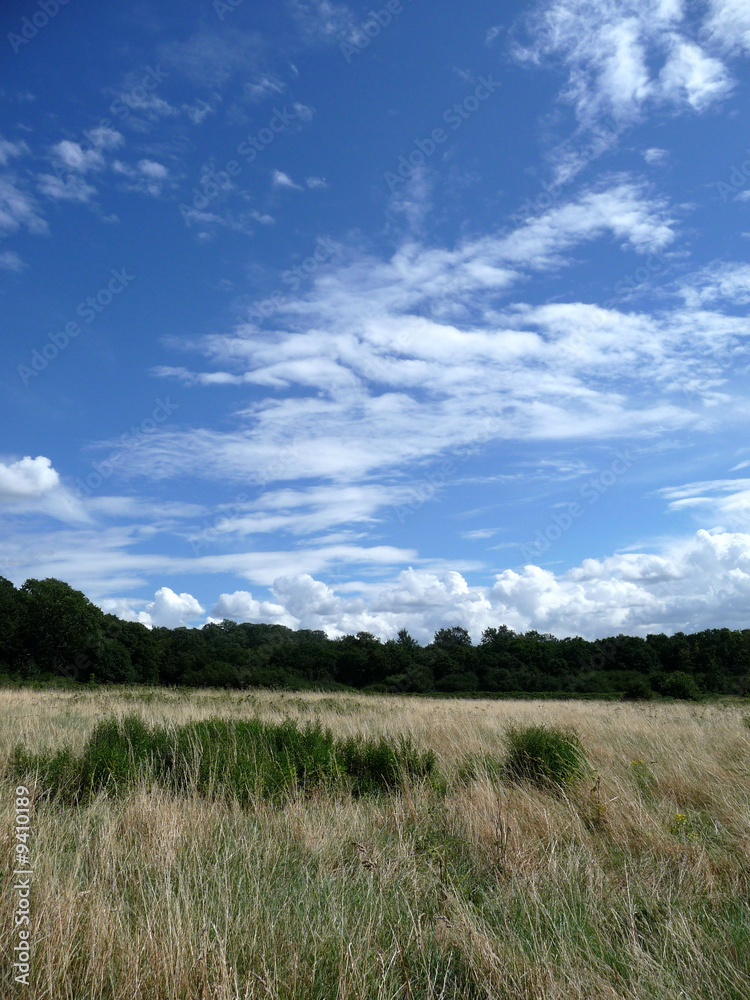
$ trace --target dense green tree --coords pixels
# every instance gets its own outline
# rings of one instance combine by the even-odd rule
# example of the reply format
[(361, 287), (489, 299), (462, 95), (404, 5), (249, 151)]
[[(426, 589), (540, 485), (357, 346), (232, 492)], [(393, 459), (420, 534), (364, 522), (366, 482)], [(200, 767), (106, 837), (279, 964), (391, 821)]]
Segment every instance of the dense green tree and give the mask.
[(80, 680), (88, 680), (96, 657), (96, 651), (103, 641), (104, 617), (102, 611), (89, 601), (83, 593), (54, 578), (41, 580), (29, 579), (23, 584), (21, 591), (23, 596), (20, 633), (28, 661), (34, 664), (36, 672), (57, 674)]

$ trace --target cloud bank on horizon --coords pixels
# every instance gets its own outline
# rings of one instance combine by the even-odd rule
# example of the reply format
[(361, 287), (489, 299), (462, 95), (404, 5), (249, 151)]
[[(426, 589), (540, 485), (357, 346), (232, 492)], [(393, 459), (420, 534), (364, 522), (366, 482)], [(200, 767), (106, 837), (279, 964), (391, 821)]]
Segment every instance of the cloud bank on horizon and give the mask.
[(424, 642), (438, 627), (462, 625), (477, 638), (488, 625), (581, 636), (750, 626), (750, 497), (747, 388), (750, 340), (750, 147), (742, 128), (748, 109), (750, 10), (737, 0), (564, 0), (488, 5), (468, 14), (452, 0), (384, 7), (313, 0), (213, 6), (189, 1), (171, 12), (149, 2), (129, 11), (62, 7), (43, 23), (3, 12), (0, 143), (0, 288), (3, 322), (0, 573), (15, 582), (53, 575), (83, 590), (105, 610), (148, 625), (193, 626), (225, 618), (392, 637), (403, 627)]

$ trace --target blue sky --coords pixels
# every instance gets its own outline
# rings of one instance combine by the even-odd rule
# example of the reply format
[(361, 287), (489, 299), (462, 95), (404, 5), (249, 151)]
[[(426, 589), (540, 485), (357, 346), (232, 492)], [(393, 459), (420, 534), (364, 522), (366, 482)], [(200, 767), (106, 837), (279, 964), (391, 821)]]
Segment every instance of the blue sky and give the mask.
[(749, 7), (744, 0), (547, 0), (541, 3), (338, 3), (325, 0), (105, 5), (23, 1), (3, 6), (0, 141), (0, 415), (0, 573), (15, 581), (54, 575), (81, 589), (104, 609), (151, 624), (196, 625), (221, 617), (392, 637), (403, 626), (424, 642), (440, 626), (463, 625), (477, 638), (490, 625), (590, 636), (750, 625), (750, 444), (747, 436), (750, 263)]

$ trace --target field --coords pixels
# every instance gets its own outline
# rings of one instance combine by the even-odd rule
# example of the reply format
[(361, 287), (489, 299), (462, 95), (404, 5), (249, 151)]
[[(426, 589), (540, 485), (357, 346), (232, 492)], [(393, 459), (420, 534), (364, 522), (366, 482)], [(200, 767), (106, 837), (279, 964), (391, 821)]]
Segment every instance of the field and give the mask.
[[(0, 690), (2, 796), (0, 834), (3, 855), (0, 930), (5, 960), (0, 978), (1, 996), (74, 1000), (224, 1000), (244, 998), (319, 1000), (454, 998), (665, 1000), (746, 1000), (750, 993), (750, 732), (747, 706), (591, 702), (434, 700), (376, 696), (94, 688), (76, 691)], [(337, 783), (273, 797), (252, 793), (247, 801), (201, 793), (198, 787), (171, 790), (145, 776), (119, 795), (100, 793), (75, 805), (47, 798), (40, 783), (31, 809), (30, 986), (15, 983), (9, 957), (18, 941), (12, 918), (19, 902), (12, 875), (16, 775), (11, 772), (12, 748), (81, 750), (98, 721), (112, 715), (140, 715), (146, 723), (177, 725), (208, 718), (319, 721), (338, 737), (411, 735), (417, 747), (434, 749), (440, 781), (407, 778), (394, 790), (355, 795)], [(576, 728), (591, 770), (566, 790), (507, 781), (500, 769), (507, 729), (535, 724)]]

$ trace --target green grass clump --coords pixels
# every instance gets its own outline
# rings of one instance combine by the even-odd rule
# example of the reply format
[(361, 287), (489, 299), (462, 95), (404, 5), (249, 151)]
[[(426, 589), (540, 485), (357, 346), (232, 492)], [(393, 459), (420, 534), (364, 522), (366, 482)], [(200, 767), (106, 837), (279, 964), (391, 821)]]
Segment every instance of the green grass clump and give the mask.
[(409, 778), (437, 780), (437, 762), (432, 750), (421, 750), (408, 739), (364, 738), (337, 739), (318, 722), (300, 727), (293, 719), (273, 724), (256, 719), (244, 721), (214, 719), (173, 727), (147, 726), (139, 716), (128, 716), (120, 720), (113, 717), (99, 722), (91, 733), (79, 757), (66, 747), (56, 753), (30, 753), (22, 746), (15, 747), (10, 759), (11, 773), (18, 779), (33, 777), (41, 795), (74, 804), (100, 793), (122, 794), (140, 782), (153, 782), (174, 792), (196, 792), (207, 797), (248, 803), (252, 798), (277, 798), (285, 794), (306, 792), (316, 787), (338, 787), (355, 795), (393, 789)]
[(574, 730), (537, 725), (520, 728), (511, 728), (507, 734), (507, 751), (504, 768), (506, 777), (512, 780), (528, 781), (542, 787), (563, 787), (569, 785), (585, 775), (588, 770), (584, 749), (578, 736)]

